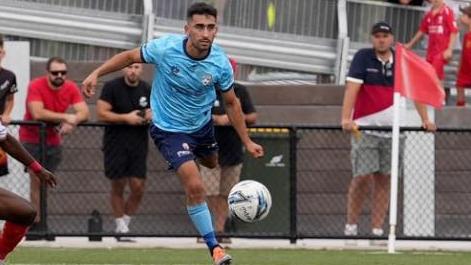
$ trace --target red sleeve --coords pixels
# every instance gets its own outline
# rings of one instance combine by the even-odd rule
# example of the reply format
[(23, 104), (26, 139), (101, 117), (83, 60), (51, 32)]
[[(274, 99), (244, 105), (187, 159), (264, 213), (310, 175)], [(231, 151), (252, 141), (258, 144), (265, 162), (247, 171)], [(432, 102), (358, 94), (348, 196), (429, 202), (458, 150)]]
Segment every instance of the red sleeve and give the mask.
[(420, 24), (419, 30), (424, 33), (427, 34), (428, 34), (428, 26), (429, 26), (427, 21), (428, 13), (423, 17), (423, 18)]
[(36, 83), (37, 82), (30, 82), (29, 86), (28, 87), (28, 92), (26, 101), (27, 103), (35, 101), (38, 101), (43, 102), (43, 100), (39, 87)]
[(70, 87), (69, 87), (71, 95), (71, 103), (72, 105), (78, 103), (83, 102), (84, 100), (80, 92), (80, 90), (78, 86), (74, 83), (71, 83)]
[(447, 26), (450, 30), (451, 33), (455, 33), (459, 31), (458, 30), (457, 23), (456, 23), (453, 10), (451, 8), (447, 7), (448, 10), (446, 20)]

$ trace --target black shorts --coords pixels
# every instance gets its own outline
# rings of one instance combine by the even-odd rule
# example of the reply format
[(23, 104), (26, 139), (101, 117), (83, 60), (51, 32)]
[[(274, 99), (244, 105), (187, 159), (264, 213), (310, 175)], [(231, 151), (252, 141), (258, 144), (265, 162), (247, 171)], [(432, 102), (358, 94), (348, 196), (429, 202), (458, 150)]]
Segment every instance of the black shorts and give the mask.
[(146, 170), (147, 150), (148, 152), (147, 144), (142, 146), (138, 146), (128, 147), (122, 145), (116, 144), (108, 144), (103, 148), (104, 156), (104, 160), (105, 176), (112, 180), (119, 179), (127, 177), (131, 177), (146, 178)]
[[(42, 165), (48, 170), (52, 172), (55, 172), (62, 159), (62, 148), (59, 144), (59, 146), (46, 146), (46, 158), (45, 156), (46, 161), (42, 161)], [(41, 161), (40, 145), (38, 144), (26, 143), (22, 143), (25, 148), (37, 161)]]

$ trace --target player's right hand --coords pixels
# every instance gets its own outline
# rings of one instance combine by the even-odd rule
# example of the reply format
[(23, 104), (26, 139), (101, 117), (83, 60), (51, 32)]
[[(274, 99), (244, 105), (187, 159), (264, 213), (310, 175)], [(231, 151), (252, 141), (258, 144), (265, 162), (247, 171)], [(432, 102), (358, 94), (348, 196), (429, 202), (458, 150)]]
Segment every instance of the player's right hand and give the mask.
[(87, 98), (91, 97), (95, 94), (98, 77), (96, 73), (94, 72), (92, 72), (82, 83), (82, 92)]
[(141, 125), (145, 123), (147, 123), (146, 122), (145, 118), (140, 115), (140, 110), (135, 110), (128, 113), (125, 118), (127, 123), (130, 125)]
[(349, 119), (343, 119), (341, 123), (341, 124), (343, 131), (350, 132), (352, 132), (358, 130), (358, 126), (357, 125), (353, 120)]
[(255, 143), (256, 142), (250, 141), (249, 143), (245, 145), (247, 151), (255, 158), (263, 157), (264, 155), (264, 151), (262, 146)]
[(48, 186), (54, 188), (57, 184), (57, 180), (56, 176), (49, 171), (44, 168), (42, 168), (42, 170), (38, 173), (35, 174), (40, 180), (45, 182)]

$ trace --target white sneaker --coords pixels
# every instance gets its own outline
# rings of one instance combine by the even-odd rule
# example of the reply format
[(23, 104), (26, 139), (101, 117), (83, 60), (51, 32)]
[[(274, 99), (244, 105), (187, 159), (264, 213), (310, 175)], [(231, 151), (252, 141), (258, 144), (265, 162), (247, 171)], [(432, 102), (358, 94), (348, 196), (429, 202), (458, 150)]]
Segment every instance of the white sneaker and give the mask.
[(383, 229), (379, 228), (373, 228), (372, 230), (372, 234), (375, 236), (383, 236), (384, 232)]
[(5, 261), (4, 260), (0, 260), (0, 265), (6, 265)]
[(115, 219), (116, 227), (115, 232), (118, 233), (129, 233), (129, 229), (125, 222), (124, 218), (117, 218)]
[(131, 221), (131, 217), (130, 216), (125, 214), (126, 215), (122, 215), (124, 216), (122, 217), (127, 227), (129, 227)]
[(347, 224), (345, 225), (344, 234), (346, 236), (357, 236), (358, 234), (358, 225), (356, 224)]

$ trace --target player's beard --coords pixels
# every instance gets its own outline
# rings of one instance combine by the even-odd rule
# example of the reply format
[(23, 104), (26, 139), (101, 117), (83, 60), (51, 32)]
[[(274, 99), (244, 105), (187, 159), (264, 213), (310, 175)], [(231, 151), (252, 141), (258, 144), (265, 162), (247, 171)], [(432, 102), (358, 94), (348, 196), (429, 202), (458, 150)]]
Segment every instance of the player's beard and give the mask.
[(55, 87), (59, 87), (63, 85), (65, 81), (64, 79), (60, 77), (55, 77), (57, 78), (50, 79), (51, 84)]

